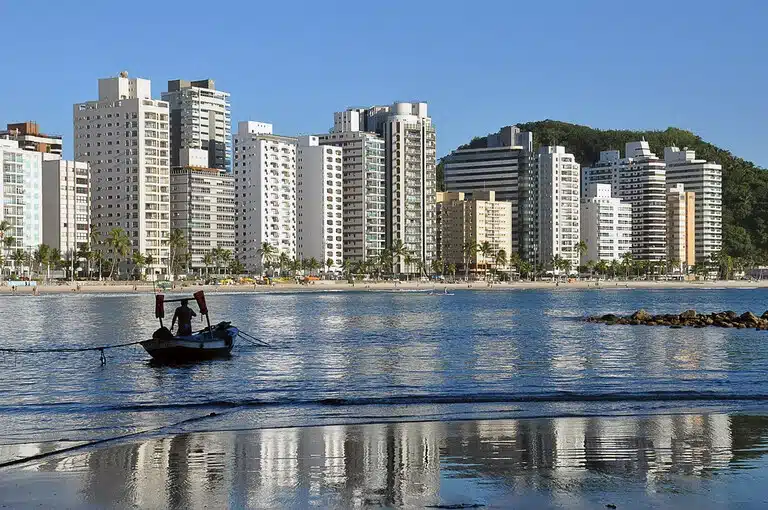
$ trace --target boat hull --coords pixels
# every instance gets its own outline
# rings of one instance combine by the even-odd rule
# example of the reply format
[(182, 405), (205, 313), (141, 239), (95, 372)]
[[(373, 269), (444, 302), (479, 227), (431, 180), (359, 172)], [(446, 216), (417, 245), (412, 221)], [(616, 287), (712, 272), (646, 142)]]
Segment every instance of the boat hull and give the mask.
[(187, 336), (163, 338), (154, 338), (141, 342), (142, 347), (149, 353), (152, 358), (158, 361), (168, 363), (206, 360), (229, 357), (234, 346), (235, 340), (239, 332), (237, 328), (231, 326), (223, 329), (215, 329), (212, 334), (207, 330)]

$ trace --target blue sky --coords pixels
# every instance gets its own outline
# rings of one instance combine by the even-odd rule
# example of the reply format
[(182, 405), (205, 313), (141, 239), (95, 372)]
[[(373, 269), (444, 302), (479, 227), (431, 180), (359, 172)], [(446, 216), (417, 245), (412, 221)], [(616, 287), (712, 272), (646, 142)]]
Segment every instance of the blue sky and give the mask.
[(169, 79), (216, 79), (217, 88), (231, 92), (233, 121), (250, 119), (274, 123), (276, 133), (291, 135), (324, 132), (332, 125), (332, 113), (350, 106), (390, 103), (397, 100), (426, 100), (438, 131), (439, 156), (474, 137), (513, 123), (551, 118), (601, 128), (663, 129), (670, 125), (692, 130), (701, 137), (768, 168), (768, 100), (768, 29), (768, 2), (761, 0), (678, 0), (635, 2), (593, 0), (532, 2), (400, 1), (309, 2), (243, 1), (134, 1), (120, 3), (91, 0), (69, 2), (0, 0), (4, 47), (0, 55), (0, 124), (37, 119), (44, 131), (65, 135), (65, 156), (72, 154), (72, 103), (97, 99), (97, 80), (127, 70), (130, 75), (152, 79), (153, 95), (159, 97)]

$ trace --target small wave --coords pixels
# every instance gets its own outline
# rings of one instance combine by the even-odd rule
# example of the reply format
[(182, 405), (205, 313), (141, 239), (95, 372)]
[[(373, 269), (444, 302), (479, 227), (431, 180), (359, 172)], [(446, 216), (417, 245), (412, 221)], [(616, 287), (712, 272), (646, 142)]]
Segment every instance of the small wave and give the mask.
[(667, 392), (609, 393), (584, 393), (558, 392), (539, 394), (519, 394), (495, 393), (452, 395), (408, 395), (381, 397), (340, 397), (309, 399), (285, 399), (265, 400), (255, 399), (233, 400), (217, 400), (194, 402), (160, 403), (139, 403), (104, 405), (81, 404), (69, 402), (65, 405), (53, 404), (33, 404), (17, 406), (0, 406), (0, 413), (20, 411), (82, 412), (86, 410), (90, 412), (109, 411), (136, 412), (190, 409), (226, 409), (246, 407), (270, 407), (313, 406), (336, 407), (372, 406), (445, 405), (503, 403), (517, 404), (524, 403), (634, 402), (667, 402), (678, 401), (682, 402), (705, 401), (715, 402), (744, 401), (762, 402), (768, 400), (768, 394), (731, 393), (717, 392), (690, 392), (672, 391)]

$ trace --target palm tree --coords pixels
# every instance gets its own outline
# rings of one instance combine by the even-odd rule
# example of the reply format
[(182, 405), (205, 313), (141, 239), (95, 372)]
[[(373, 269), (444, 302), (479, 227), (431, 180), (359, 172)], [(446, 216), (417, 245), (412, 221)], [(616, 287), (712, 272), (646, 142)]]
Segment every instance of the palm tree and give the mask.
[(182, 251), (187, 247), (187, 241), (184, 232), (180, 229), (172, 229), (168, 238), (169, 254), (169, 274), (175, 279), (178, 273), (179, 267), (186, 258), (181, 256)]
[(228, 268), (231, 275), (242, 275), (245, 271), (245, 266), (241, 263), (239, 259), (235, 258), (229, 264)]
[(533, 269), (533, 267), (531, 263), (527, 261), (523, 261), (519, 262), (519, 270), (521, 278), (524, 274), (528, 278)]
[(434, 275), (442, 275), (444, 271), (444, 261), (441, 259), (434, 259), (431, 264), (431, 269)]
[[(0, 240), (3, 244), (3, 248), (6, 249), (11, 246), (5, 242), (7, 231), (11, 229), (11, 224), (6, 220), (2, 220), (0, 223)], [(4, 268), (2, 264), (0, 264), (0, 274), (1, 276)], [(0, 252), (0, 255), (4, 255), (4, 252)], [(4, 259), (8, 259), (5, 256)]]
[(328, 258), (325, 262), (326, 270), (326, 275), (327, 277), (330, 276), (330, 270), (331, 268), (334, 264), (334, 262), (332, 258)]
[(591, 260), (588, 260), (585, 266), (586, 270), (588, 271), (590, 275), (590, 279), (594, 277), (594, 273), (595, 267), (596, 266), (595, 261)]
[(633, 256), (631, 252), (627, 252), (622, 255), (622, 260), (621, 264), (625, 269), (625, 276), (627, 280), (629, 277), (629, 270), (633, 262)]
[(488, 276), (488, 262), (493, 256), (493, 248), (489, 241), (483, 241), (477, 248), (481, 254), (484, 260), (484, 268), (486, 275), (486, 279)]
[[(6, 257), (6, 259), (14, 260), (13, 254), (10, 249), (15, 245), (17, 239), (13, 236), (4, 235), (2, 239), (5, 251), (11, 255)], [(15, 265), (14, 268), (15, 271)]]
[(609, 266), (607, 261), (600, 259), (595, 265), (595, 269), (598, 273), (598, 275), (602, 274), (603, 276), (607, 276), (608, 268)]
[(320, 263), (319, 262), (315, 257), (311, 257), (307, 262), (307, 266), (309, 270), (311, 275), (321, 267)]
[[(42, 271), (42, 266), (44, 265), (48, 268), (49, 261), (50, 247), (45, 244), (40, 244), (33, 254), (33, 261), (37, 266), (37, 270), (38, 276)], [(46, 276), (46, 280), (50, 277), (47, 271)]]
[(132, 256), (132, 261), (137, 271), (137, 278), (141, 279), (142, 268), (146, 263), (146, 258), (140, 251), (135, 251)]
[[(402, 268), (400, 263), (401, 259), (405, 259), (406, 255), (408, 255), (409, 251), (405, 245), (402, 240), (398, 239), (392, 245), (389, 250), (391, 257), (391, 265), (390, 272), (394, 273), (394, 266), (396, 261), (401, 273), (403, 272), (403, 268)], [(409, 265), (410, 263), (403, 260), (404, 265)]]
[(266, 274), (265, 270), (267, 265), (272, 262), (277, 254), (277, 249), (271, 243), (267, 242), (262, 242), (260, 247), (257, 251), (261, 258), (262, 270), (262, 274)]
[(26, 256), (26, 255), (22, 249), (16, 249), (12, 254), (12, 259), (14, 263), (14, 269), (17, 273), (17, 275), (20, 275), (18, 268), (21, 266)]
[(342, 269), (346, 279), (349, 281), (352, 264), (350, 260), (345, 258), (342, 264)]
[(232, 255), (231, 251), (220, 247), (214, 248), (214, 255), (216, 262), (217, 273), (221, 274), (221, 268), (228, 268)]
[(520, 272), (521, 258), (518, 252), (513, 252), (509, 254), (507, 263), (510, 268), (514, 266), (519, 274)]
[(211, 251), (205, 253), (203, 257), (203, 263), (205, 267), (206, 274), (206, 278), (208, 277), (209, 273), (209, 267), (214, 264), (214, 253)]
[(478, 249), (477, 245), (474, 241), (465, 242), (462, 246), (462, 252), (464, 256), (464, 262), (465, 278), (468, 282), (469, 278), (469, 270), (471, 262), (477, 253)]
[(588, 246), (586, 242), (587, 241), (581, 240), (575, 244), (574, 247), (574, 251), (578, 254), (580, 259), (587, 254), (588, 250)]
[(559, 277), (559, 272), (563, 267), (564, 258), (558, 254), (557, 254), (552, 257), (550, 262), (552, 266), (553, 273), (553, 277)]
[(50, 250), (49, 260), (50, 258), (50, 264), (55, 271), (60, 268), (62, 264), (63, 260), (62, 259), (62, 253), (58, 248), (54, 248)]
[(508, 262), (506, 251), (507, 250), (501, 249), (495, 255), (494, 263), (498, 272), (499, 267), (503, 268), (507, 266)]
[(448, 273), (452, 275), (452, 278), (455, 282), (455, 276), (457, 268), (455, 263), (450, 263), (452, 264), (449, 264), (447, 269)]
[[(414, 261), (415, 261), (410, 252), (406, 251), (406, 252), (403, 257), (403, 260), (406, 271), (405, 271), (407, 280), (408, 279), (410, 279), (410, 268)], [(400, 272), (403, 273), (402, 269)]]
[(113, 279), (114, 271), (120, 259), (126, 256), (130, 245), (130, 241), (127, 235), (123, 229), (119, 227), (115, 227), (110, 232), (106, 240), (106, 244), (112, 249), (112, 261), (109, 278)]
[(291, 260), (287, 253), (283, 252), (281, 252), (278, 259), (278, 263), (280, 271), (280, 275), (283, 276), (284, 274), (285, 269), (288, 268), (288, 267), (291, 262)]

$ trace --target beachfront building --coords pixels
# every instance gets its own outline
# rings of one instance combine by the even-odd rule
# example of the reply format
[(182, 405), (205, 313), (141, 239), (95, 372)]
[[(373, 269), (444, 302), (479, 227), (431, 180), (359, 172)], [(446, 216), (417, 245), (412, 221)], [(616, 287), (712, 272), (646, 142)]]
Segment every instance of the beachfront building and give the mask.
[(619, 150), (601, 151), (599, 161), (592, 166), (583, 169), (582, 180), (582, 192), (585, 193), (588, 186), (594, 183), (612, 184), (612, 196), (631, 204), (633, 209), (632, 240), (632, 256), (638, 260), (660, 261), (666, 259), (666, 165), (650, 149), (647, 141), (628, 142), (625, 147), (625, 158), (621, 159)]
[[(101, 238), (105, 239), (113, 229), (120, 228), (126, 233), (130, 242), (130, 251), (152, 257), (153, 264), (147, 267), (148, 273), (165, 275), (169, 270), (170, 192), (169, 112), (167, 102), (151, 99), (151, 80), (130, 77), (124, 72), (117, 77), (102, 79), (98, 82), (99, 96), (97, 100), (75, 104), (73, 109), (74, 127), (74, 161), (88, 163), (91, 173), (91, 222)], [(112, 255), (106, 246), (102, 246), (108, 261)], [(128, 269), (128, 262), (122, 262), (123, 268)]]
[[(0, 247), (0, 251), (3, 255), (3, 268), (13, 268), (18, 272), (22, 271), (22, 265), (14, 261), (14, 254), (20, 250), (30, 254), (43, 242), (42, 173), (43, 153), (21, 149), (18, 142), (14, 140), (0, 139), (0, 198), (2, 202), (0, 209), (0, 222), (6, 221), (10, 227), (5, 231), (0, 233), (3, 243)], [(13, 239), (8, 245), (4, 242)]]
[(370, 260), (380, 256), (385, 247), (386, 224), (385, 209), (385, 141), (375, 133), (360, 131), (334, 131), (328, 134), (318, 135), (320, 145), (330, 145), (342, 148), (343, 202), (343, 259), (352, 262)]
[(399, 102), (389, 106), (376, 106), (368, 108), (354, 108), (335, 113), (333, 132), (339, 133), (357, 130), (376, 133), (383, 138), (385, 150), (385, 246), (390, 247), (402, 243), (416, 262), (406, 268), (404, 256), (396, 257), (394, 268), (395, 272), (417, 272), (417, 263), (428, 268), (436, 255), (436, 216), (435, 205), (436, 163), (436, 133), (425, 103), (411, 103)]
[(512, 248), (516, 253), (519, 249), (521, 233), (519, 227), (519, 178), (530, 156), (533, 144), (532, 133), (522, 132), (515, 126), (506, 126), (497, 133), (489, 135), (484, 143), (479, 146), (471, 145), (454, 151), (443, 159), (445, 190), (449, 192), (464, 192), (470, 199), (472, 190), (494, 190), (497, 200), (512, 203)]
[(296, 191), (297, 163), (296, 158), (297, 138), (274, 135), (272, 124), (250, 121), (239, 122), (237, 133), (234, 137), (234, 157), (233, 171), (235, 182), (235, 255), (248, 270), (264, 271), (265, 265), (260, 252), (263, 243), (268, 243), (275, 249), (277, 254), (284, 253), (291, 259), (296, 259)]
[(172, 169), (170, 181), (171, 228), (181, 230), (186, 240), (190, 256), (188, 269), (199, 274), (210, 274), (212, 263), (206, 261), (206, 255), (215, 254), (217, 250), (228, 250), (234, 253), (235, 247), (235, 207), (234, 176), (222, 169), (207, 167), (209, 160), (209, 151), (202, 149), (182, 149), (180, 153), (179, 166)]
[(181, 167), (180, 151), (184, 149), (194, 149), (207, 151), (208, 160), (204, 167), (231, 171), (232, 148), (231, 131), (230, 94), (216, 89), (214, 80), (206, 79), (197, 81), (173, 80), (168, 82), (168, 91), (161, 94), (162, 100), (168, 102), (170, 117), (170, 129), (171, 167)]
[(553, 260), (558, 257), (570, 263), (572, 272), (580, 265), (578, 246), (580, 239), (580, 211), (579, 194), (580, 166), (575, 160), (573, 154), (567, 153), (563, 146), (545, 146), (540, 148), (537, 157), (538, 183), (538, 250), (538, 263), (558, 273), (558, 269), (553, 267)]
[[(513, 249), (512, 229), (513, 204), (506, 201), (496, 201), (494, 190), (472, 190), (470, 199), (464, 192), (437, 192), (436, 198), (440, 211), (439, 229), (441, 242), (440, 253), (445, 264), (455, 264), (460, 271), (471, 271), (486, 270), (494, 267), (496, 255), (503, 249), (508, 259)], [(479, 246), (486, 242), (490, 245), (491, 251), (485, 254), (478, 250), (470, 253), (465, 249), (467, 245)], [(509, 268), (497, 268), (504, 271)]]
[(343, 232), (345, 228), (343, 210), (343, 148), (335, 146), (321, 145), (317, 136), (303, 136), (298, 138), (296, 158), (297, 230), (297, 241), (296, 246), (298, 258), (308, 260), (315, 259), (327, 272), (340, 272), (343, 264)]
[(676, 184), (669, 187), (666, 195), (667, 235), (667, 262), (675, 272), (686, 273), (696, 262), (695, 248), (695, 209), (696, 197), (694, 192), (686, 191), (684, 184)]
[(17, 141), (22, 150), (39, 152), (56, 156), (61, 157), (62, 151), (62, 136), (41, 133), (39, 126), (36, 122), (28, 121), (27, 122), (7, 124), (7, 129), (0, 131), (0, 138), (8, 139)]
[(611, 185), (594, 183), (588, 186), (585, 195), (581, 198), (580, 215), (580, 240), (584, 241), (587, 247), (586, 253), (581, 254), (580, 264), (585, 266), (588, 261), (594, 262), (620, 260), (624, 254), (631, 251), (632, 219), (632, 206), (611, 195)]
[(61, 254), (75, 261), (77, 252), (88, 246), (91, 220), (91, 195), (90, 170), (87, 163), (63, 160), (46, 153), (43, 157), (42, 170), (42, 227), (43, 231), (42, 242), (52, 248), (59, 250)]
[(695, 193), (695, 256), (697, 260), (708, 262), (713, 254), (719, 253), (722, 248), (722, 169), (721, 165), (701, 159), (696, 159), (695, 151), (685, 148), (681, 150), (676, 147), (666, 147), (664, 151), (664, 161), (666, 165), (666, 185), (683, 184), (686, 191)]

